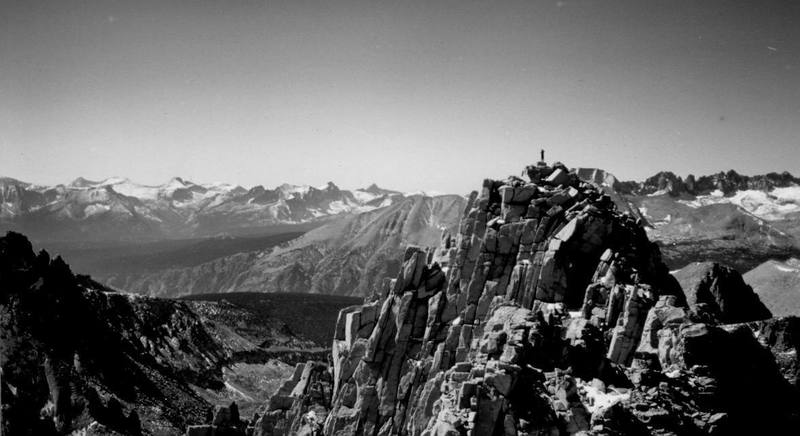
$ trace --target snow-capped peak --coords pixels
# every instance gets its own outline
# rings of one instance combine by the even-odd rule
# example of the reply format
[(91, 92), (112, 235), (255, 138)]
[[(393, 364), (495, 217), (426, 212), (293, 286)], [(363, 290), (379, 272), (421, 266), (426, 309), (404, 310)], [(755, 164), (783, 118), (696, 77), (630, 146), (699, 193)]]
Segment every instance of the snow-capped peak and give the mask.
[(133, 183), (127, 178), (122, 177), (118, 177), (114, 176), (116, 177), (111, 177), (104, 180), (96, 185), (94, 186), (112, 186), (122, 184), (128, 184)]
[(194, 183), (186, 181), (182, 178), (178, 176), (174, 177), (172, 177), (167, 183), (167, 185), (177, 185), (184, 186), (191, 185)]
[(162, 190), (170, 192), (180, 189), (184, 189), (191, 186), (195, 185), (194, 183), (186, 181), (180, 177), (172, 177), (166, 184), (161, 186)]
[(289, 198), (295, 194), (305, 195), (310, 191), (311, 187), (310, 185), (294, 185), (285, 183), (276, 188)]
[[(258, 185), (250, 189), (224, 183), (197, 184), (176, 176), (162, 184), (154, 185), (139, 184), (123, 177), (112, 177), (101, 181), (78, 178), (66, 186), (42, 187), (14, 184), (14, 188), (0, 189), (0, 198), (4, 200), (0, 216), (15, 219), (24, 219), (27, 214), (39, 210), (52, 215), (54, 220), (85, 220), (90, 217), (94, 220), (114, 219), (120, 222), (142, 220), (155, 227), (176, 228), (188, 225), (187, 233), (217, 230), (214, 226), (230, 217), (233, 227), (242, 225), (263, 226), (280, 223), (301, 223), (342, 214), (360, 213), (391, 205), (402, 199), (402, 194), (382, 189), (373, 184), (368, 190), (342, 190), (332, 181), (320, 186), (283, 184), (271, 190)], [(31, 196), (35, 201), (26, 203), (19, 200), (22, 196), (17, 189), (37, 192)], [(209, 224), (204, 224), (203, 217), (212, 217)]]
[[(143, 200), (154, 200), (158, 197), (159, 187), (155, 186), (150, 186), (140, 185), (127, 180), (109, 184), (115, 192), (130, 197), (134, 197)], [(108, 186), (105, 183), (98, 186)]]
[(107, 178), (101, 181), (95, 181), (80, 177), (77, 178), (68, 184), (68, 187), (82, 189), (103, 187), (104, 186), (112, 186), (125, 183), (130, 183), (129, 179), (122, 177), (118, 177), (116, 176)]
[(439, 191), (433, 190), (418, 190), (420, 191), (416, 191), (402, 194), (405, 196), (417, 196), (434, 197), (443, 195), (447, 195)]
[(89, 180), (85, 178), (81, 177), (79, 177), (74, 180), (68, 184), (68, 186), (73, 187), (80, 188), (84, 188), (98, 185), (100, 182)]

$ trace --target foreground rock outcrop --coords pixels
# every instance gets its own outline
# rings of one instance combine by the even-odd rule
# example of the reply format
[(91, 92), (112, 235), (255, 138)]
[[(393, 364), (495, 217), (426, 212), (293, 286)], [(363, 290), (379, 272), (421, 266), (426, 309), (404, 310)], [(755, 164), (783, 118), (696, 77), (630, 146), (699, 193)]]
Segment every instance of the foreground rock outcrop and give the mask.
[[(798, 424), (797, 391), (781, 376), (791, 369), (777, 364), (772, 353), (757, 340), (750, 325), (717, 325), (726, 318), (700, 316), (661, 260), (658, 247), (649, 241), (638, 219), (620, 211), (603, 189), (559, 164), (540, 163), (526, 168), (527, 181), (513, 176), (504, 181), (485, 180), (481, 192), (472, 192), (456, 235), (445, 234), (438, 250), (406, 249), (398, 278), (384, 281), (367, 303), (340, 311), (332, 352), (332, 386), (330, 398), (310, 403), (307, 395), (299, 393), (279, 418), (288, 424), (313, 411), (315, 426), (305, 431), (336, 435), (462, 435), (653, 434), (728, 434), (734, 431), (782, 431)], [(738, 287), (710, 291), (724, 316), (729, 302), (751, 299)], [(741, 323), (765, 318), (757, 306), (751, 313), (737, 306), (735, 319)], [(273, 431), (262, 425), (261, 434), (286, 434), (286, 430)]]
[(113, 293), (85, 276), (75, 276), (59, 256), (53, 260), (45, 251), (35, 254), (29, 241), (22, 235), (11, 232), (0, 238), (0, 339), (2, 406), (0, 420), (3, 435), (100, 434), (104, 435), (179, 434), (190, 423), (203, 422), (210, 405), (191, 388), (223, 389), (222, 369), (226, 356), (225, 351), (206, 331), (200, 319), (185, 303)]
[[(328, 360), (325, 347), (333, 333), (338, 310), (361, 300), (334, 296), (241, 294), (205, 295), (190, 301), (169, 300), (115, 292), (85, 276), (73, 274), (69, 266), (59, 257), (52, 258), (45, 250), (36, 254), (28, 238), (11, 231), (0, 239), (0, 432), (4, 435), (182, 435), (241, 436), (255, 431), (251, 414), (269, 398), (295, 363), (313, 359)], [(301, 370), (290, 392), (302, 399), (303, 408), (311, 397), (324, 399), (325, 411), (330, 405), (332, 378), (322, 362), (310, 372), (312, 380), (300, 383)], [(317, 390), (317, 381), (325, 382), (330, 387)], [(293, 431), (299, 427), (275, 425)]]
[(262, 415), (254, 417), (254, 426), (247, 431), (255, 436), (279, 435), (320, 434), (329, 410), (333, 384), (327, 366), (320, 362), (310, 361), (304, 364), (298, 364), (292, 377), (284, 383), (270, 400)]

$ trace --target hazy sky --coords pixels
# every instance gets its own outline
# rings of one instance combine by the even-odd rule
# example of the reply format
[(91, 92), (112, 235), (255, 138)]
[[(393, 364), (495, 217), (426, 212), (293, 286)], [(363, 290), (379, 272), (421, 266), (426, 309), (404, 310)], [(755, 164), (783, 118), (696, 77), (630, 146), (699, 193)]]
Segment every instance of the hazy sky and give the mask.
[(395, 1), (74, 1), (0, 0), (0, 174), (38, 183), (65, 183), (78, 176), (99, 179), (118, 174), (145, 183), (161, 183), (176, 175), (200, 182), (225, 181), (244, 185), (292, 183), (321, 184), (329, 180), (349, 189), (373, 183), (408, 191), (423, 189), (462, 193), (478, 187), (483, 177), (504, 177), (537, 160), (539, 148), (546, 148), (548, 160), (561, 160), (569, 166), (602, 166), (624, 179), (641, 179), (665, 168), (682, 175), (731, 169), (750, 174), (786, 170), (800, 174), (800, 1), (645, 0), (425, 2)]

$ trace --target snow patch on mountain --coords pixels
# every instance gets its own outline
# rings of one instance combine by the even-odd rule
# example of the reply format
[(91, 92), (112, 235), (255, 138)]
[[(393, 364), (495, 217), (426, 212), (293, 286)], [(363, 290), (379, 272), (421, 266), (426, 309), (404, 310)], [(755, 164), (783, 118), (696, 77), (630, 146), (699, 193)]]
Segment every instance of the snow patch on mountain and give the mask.
[(352, 193), (358, 202), (363, 203), (367, 203), (372, 201), (382, 196), (362, 190), (356, 190)]
[(111, 177), (107, 179), (100, 183), (100, 186), (114, 185), (126, 183), (130, 183), (130, 179), (123, 177)]
[(699, 196), (692, 200), (677, 200), (681, 203), (693, 208), (697, 208), (708, 205), (730, 203), (738, 206), (750, 213), (762, 219), (769, 221), (780, 220), (793, 213), (800, 213), (800, 186), (776, 188), (768, 192), (756, 190), (745, 190), (737, 191), (733, 196), (726, 196), (718, 190), (704, 196)]
[(116, 192), (129, 197), (134, 197), (143, 200), (150, 200), (154, 201), (157, 199), (160, 188), (156, 186), (150, 186), (140, 185), (128, 182), (112, 185), (112, 187)]
[(418, 191), (411, 192), (407, 193), (404, 193), (405, 196), (418, 196), (416, 195), (427, 197), (434, 197), (446, 195), (448, 195), (440, 191), (432, 190), (420, 190)]
[(295, 185), (284, 183), (277, 188), (289, 198), (297, 196), (297, 195), (304, 196), (308, 194), (312, 188), (310, 185)]
[(84, 210), (84, 216), (87, 217), (100, 214), (107, 212), (111, 210), (111, 206), (104, 204), (89, 204)]
[(659, 190), (658, 190), (650, 194), (647, 194), (647, 196), (652, 197), (654, 197), (668, 194), (669, 193), (669, 189), (665, 189), (667, 188)]

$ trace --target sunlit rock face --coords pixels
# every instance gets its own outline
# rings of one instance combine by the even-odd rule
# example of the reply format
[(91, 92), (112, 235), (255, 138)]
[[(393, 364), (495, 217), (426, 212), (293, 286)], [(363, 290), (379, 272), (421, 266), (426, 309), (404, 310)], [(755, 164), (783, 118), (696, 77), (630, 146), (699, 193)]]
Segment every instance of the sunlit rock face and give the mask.
[[(542, 163), (524, 169), (528, 180), (512, 177), (503, 181), (485, 180), (480, 193), (472, 192), (456, 235), (444, 235), (441, 247), (432, 251), (408, 248), (401, 274), (378, 290), (372, 303), (342, 311), (333, 348), (334, 390), (332, 409), (325, 426), (325, 433), (436, 434), (466, 429), (478, 434), (491, 434), (498, 428), (557, 431), (561, 423), (544, 383), (547, 373), (571, 367), (587, 380), (598, 377), (624, 378), (613, 365), (632, 361), (648, 310), (661, 294), (683, 296), (638, 222), (628, 214), (619, 213), (615, 204), (595, 183), (584, 181), (561, 164), (550, 166)], [(572, 320), (570, 311), (581, 314)]]

